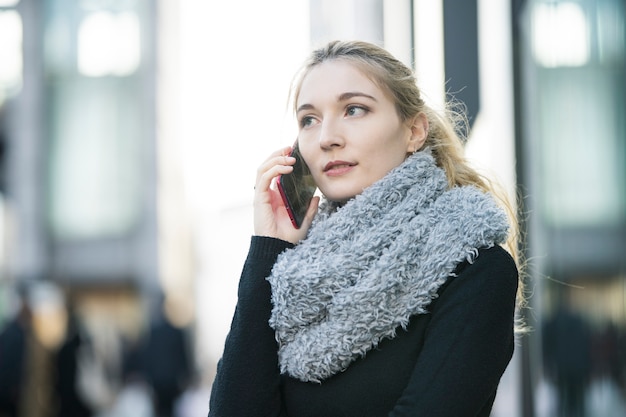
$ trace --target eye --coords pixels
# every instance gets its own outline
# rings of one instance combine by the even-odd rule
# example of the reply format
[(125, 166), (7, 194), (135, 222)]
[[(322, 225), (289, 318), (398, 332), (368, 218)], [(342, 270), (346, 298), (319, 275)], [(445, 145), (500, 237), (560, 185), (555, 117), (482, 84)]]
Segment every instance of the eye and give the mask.
[(311, 126), (315, 124), (316, 122), (315, 118), (311, 116), (303, 116), (300, 120), (299, 124), (301, 128), (306, 128)]
[(361, 116), (366, 114), (370, 111), (365, 107), (360, 105), (351, 105), (346, 108), (346, 115), (350, 117), (359, 116)]

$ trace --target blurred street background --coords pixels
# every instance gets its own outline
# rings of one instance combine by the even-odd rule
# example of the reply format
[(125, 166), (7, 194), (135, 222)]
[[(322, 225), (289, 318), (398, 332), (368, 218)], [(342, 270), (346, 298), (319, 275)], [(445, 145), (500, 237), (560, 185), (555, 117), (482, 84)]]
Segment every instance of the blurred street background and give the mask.
[(493, 412), (493, 417), (624, 417), (626, 411), (626, 3), (619, 0), (0, 0), (0, 417), (198, 417), (207, 415), (210, 388), (236, 301), (237, 283), (252, 231), (252, 196), (257, 166), (276, 148), (293, 143), (297, 130), (287, 103), (290, 80), (311, 48), (332, 39), (360, 39), (379, 43), (414, 68), (428, 104), (439, 109), (453, 96), (466, 104), (470, 125), (467, 153), (479, 169), (498, 178), (518, 203), (524, 238), (528, 308), (523, 314), (531, 333), (519, 339), (513, 359), (503, 378)]

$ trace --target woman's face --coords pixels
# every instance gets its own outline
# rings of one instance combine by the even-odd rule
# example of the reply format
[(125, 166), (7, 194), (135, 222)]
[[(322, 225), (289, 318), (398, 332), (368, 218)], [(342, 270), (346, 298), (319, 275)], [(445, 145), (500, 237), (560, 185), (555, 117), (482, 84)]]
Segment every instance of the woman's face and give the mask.
[(373, 82), (352, 64), (339, 60), (325, 62), (313, 68), (303, 80), (296, 105), (296, 113), (299, 125), (299, 142), (300, 150), (321, 192), (330, 200), (343, 202), (355, 196), (383, 177), (391, 170), (403, 162), (408, 154), (420, 148), (425, 140), (426, 122), (422, 114), (409, 122), (401, 122), (393, 101)]

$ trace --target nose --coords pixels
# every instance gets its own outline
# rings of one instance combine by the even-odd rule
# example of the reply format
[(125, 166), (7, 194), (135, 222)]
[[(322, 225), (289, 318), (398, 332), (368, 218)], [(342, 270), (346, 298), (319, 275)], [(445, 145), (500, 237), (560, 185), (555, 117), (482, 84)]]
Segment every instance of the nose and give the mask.
[(322, 125), (320, 130), (319, 143), (321, 148), (326, 150), (338, 147), (343, 147), (345, 143), (343, 132), (337, 122), (327, 119), (322, 122)]

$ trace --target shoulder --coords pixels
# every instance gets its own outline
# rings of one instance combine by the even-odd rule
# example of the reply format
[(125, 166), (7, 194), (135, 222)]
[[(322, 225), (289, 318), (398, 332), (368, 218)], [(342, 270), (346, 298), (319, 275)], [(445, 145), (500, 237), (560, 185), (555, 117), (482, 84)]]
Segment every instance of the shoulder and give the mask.
[(459, 264), (456, 269), (454, 275), (459, 276), (487, 272), (493, 274), (503, 274), (517, 279), (518, 272), (516, 264), (513, 258), (505, 249), (498, 245), (488, 248), (484, 248), (478, 249), (477, 254), (472, 260), (467, 260)]
[(480, 248), (477, 255), (470, 261), (463, 261), (440, 290), (440, 296), (444, 293), (448, 296), (452, 293), (463, 294), (463, 297), (477, 297), (483, 299), (493, 298), (504, 299), (514, 302), (518, 286), (518, 270), (515, 262), (511, 255), (503, 248), (497, 245), (489, 248)]

